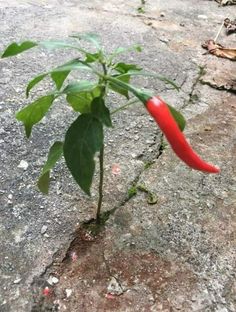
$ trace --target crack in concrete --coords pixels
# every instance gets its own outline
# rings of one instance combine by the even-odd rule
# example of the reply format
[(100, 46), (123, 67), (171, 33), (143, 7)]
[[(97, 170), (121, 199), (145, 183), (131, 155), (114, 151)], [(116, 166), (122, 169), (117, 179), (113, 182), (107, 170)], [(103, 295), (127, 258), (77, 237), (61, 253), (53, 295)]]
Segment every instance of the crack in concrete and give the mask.
[[(205, 74), (205, 66), (203, 66), (197, 65), (199, 69), (196, 77), (193, 82), (189, 93), (188, 94), (188, 98), (184, 103), (180, 109), (184, 109), (190, 105), (198, 99), (198, 96), (195, 94), (194, 94), (197, 87), (200, 81), (201, 83), (201, 81), (202, 76)], [(187, 77), (183, 80), (182, 87), (187, 80)]]
[(194, 82), (193, 82), (191, 90), (189, 94), (189, 100), (192, 101), (192, 96), (193, 98), (195, 89), (200, 81), (201, 77), (205, 74), (205, 66), (202, 66), (198, 65), (199, 70), (198, 73), (198, 74)]
[(199, 81), (202, 85), (206, 85), (214, 89), (222, 91), (226, 91), (233, 94), (236, 94), (236, 90), (232, 89), (229, 89), (223, 86), (219, 86), (210, 82), (211, 81), (207, 81), (199, 80)]
[[(74, 236), (71, 240), (65, 243), (63, 247), (56, 251), (52, 256), (52, 260), (43, 270), (40, 274), (33, 277), (33, 281), (30, 286), (34, 287), (40, 281), (44, 281), (41, 285), (47, 286), (47, 282), (45, 278), (46, 275), (52, 273), (49, 271), (53, 271), (53, 267), (61, 265), (68, 257), (69, 252), (71, 247), (78, 237), (76, 231), (70, 235)], [(107, 218), (101, 228), (101, 232), (105, 225), (109, 219), (111, 215), (113, 215), (116, 210), (124, 206), (131, 198), (126, 194), (121, 202), (115, 206), (115, 207), (108, 211), (102, 213), (108, 213)], [(157, 155), (153, 158), (148, 168), (153, 165), (154, 161), (158, 159), (162, 154), (164, 149), (164, 145), (163, 134), (161, 134), (161, 140)], [(109, 276), (115, 278), (120, 286), (122, 287), (119, 280), (115, 276), (111, 274), (111, 271), (103, 253), (104, 262)], [(144, 169), (140, 171), (131, 184), (133, 185), (137, 185), (143, 172), (148, 169), (144, 165)], [(79, 227), (92, 223), (94, 221), (94, 217), (90, 219), (82, 222)], [(158, 135), (156, 135), (154, 140), (156, 144), (156, 142)], [(125, 291), (129, 290), (125, 289), (121, 288)]]
[[(87, 7), (88, 8), (79, 7), (79, 9), (86, 11), (95, 11), (101, 13), (107, 13), (116, 15), (123, 16), (131, 17), (144, 19), (158, 21), (156, 20), (160, 20), (158, 18), (145, 15), (146, 14), (134, 13), (128, 13), (116, 11), (108, 10), (103, 8)], [(145, 24), (145, 25), (150, 26), (150, 25)]]

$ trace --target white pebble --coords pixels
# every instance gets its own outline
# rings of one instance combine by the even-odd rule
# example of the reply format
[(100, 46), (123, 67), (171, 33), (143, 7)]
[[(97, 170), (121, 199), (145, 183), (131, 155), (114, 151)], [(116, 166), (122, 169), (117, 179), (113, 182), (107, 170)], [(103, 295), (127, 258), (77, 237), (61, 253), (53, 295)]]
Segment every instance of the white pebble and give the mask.
[(209, 18), (205, 15), (198, 15), (199, 20), (200, 19), (204, 19), (205, 20)]
[(43, 225), (41, 229), (41, 234), (45, 234), (48, 228), (46, 225)]
[(18, 168), (20, 168), (26, 170), (27, 169), (29, 165), (25, 160), (21, 160), (18, 166)]
[(54, 285), (58, 283), (59, 281), (59, 279), (58, 278), (54, 276), (50, 276), (48, 280), (47, 281), (49, 284), (53, 286)]
[(70, 297), (72, 293), (72, 289), (65, 289), (66, 297), (69, 298)]

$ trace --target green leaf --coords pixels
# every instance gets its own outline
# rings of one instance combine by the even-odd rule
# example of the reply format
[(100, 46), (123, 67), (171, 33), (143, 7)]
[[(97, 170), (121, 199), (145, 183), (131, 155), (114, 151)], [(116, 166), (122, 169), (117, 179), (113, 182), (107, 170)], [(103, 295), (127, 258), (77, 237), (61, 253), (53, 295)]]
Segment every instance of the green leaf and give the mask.
[(97, 85), (96, 84), (95, 89), (94, 87), (91, 91), (93, 98), (98, 97), (100, 96), (101, 92), (101, 88)]
[(17, 112), (16, 116), (17, 120), (22, 121), (24, 124), (27, 138), (28, 137), (30, 137), (31, 132), (33, 125), (39, 122), (45, 115), (51, 106), (53, 102), (54, 98), (54, 95), (49, 95), (41, 97), (34, 102), (24, 108), (18, 112)]
[(173, 107), (169, 105), (168, 106), (168, 107), (171, 113), (178, 125), (181, 131), (183, 131), (186, 125), (186, 123), (185, 119), (182, 114)]
[(75, 33), (70, 36), (71, 37), (76, 38), (80, 40), (84, 40), (90, 42), (98, 49), (100, 49), (100, 38), (97, 34), (93, 33)]
[(77, 58), (62, 65), (57, 67), (51, 71), (51, 73), (58, 72), (62, 72), (74, 70), (80, 69), (78, 70), (83, 70), (83, 69), (91, 71), (92, 69), (83, 61)]
[(26, 90), (26, 96), (28, 97), (30, 92), (32, 88), (42, 80), (49, 74), (56, 85), (57, 89), (60, 90), (65, 80), (69, 74), (71, 70), (75, 70), (79, 69), (81, 70), (85, 69), (91, 71), (90, 67), (86, 65), (84, 65), (84, 62), (77, 59), (75, 59), (55, 68), (56, 69), (54, 69), (50, 71), (39, 75), (32, 79), (28, 84)]
[(133, 45), (133, 46), (125, 48), (123, 47), (118, 47), (117, 50), (116, 48), (112, 54), (111, 53), (112, 58), (120, 54), (134, 51), (139, 52), (143, 51), (142, 50), (142, 47), (139, 45)]
[(134, 64), (129, 64), (121, 62), (119, 64), (118, 62), (114, 68), (116, 70), (122, 74), (124, 74), (130, 71), (140, 71), (143, 69)]
[(60, 66), (59, 66), (50, 72), (51, 77), (56, 85), (57, 89), (60, 90), (65, 80), (69, 74), (71, 70), (80, 69), (82, 69), (91, 70), (89, 66), (85, 64), (85, 62), (78, 59), (74, 59), (74, 60), (68, 62)]
[(28, 98), (30, 92), (32, 88), (42, 80), (49, 74), (56, 85), (57, 89), (60, 90), (65, 80), (69, 74), (71, 70), (81, 69), (85, 69), (91, 71), (90, 67), (86, 65), (84, 65), (84, 62), (79, 60), (80, 59), (75, 59), (55, 68), (56, 69), (54, 69), (50, 71), (39, 75), (32, 79), (28, 84), (26, 90), (26, 95)]
[(84, 91), (91, 91), (96, 85), (94, 82), (86, 81), (81, 80), (83, 81), (74, 82), (67, 85), (66, 87), (62, 92), (66, 94), (77, 93)]
[(39, 178), (37, 184), (38, 187), (41, 192), (45, 194), (48, 194), (49, 190), (50, 178), (50, 171), (46, 171), (44, 175), (43, 173)]
[(64, 155), (66, 163), (72, 175), (78, 184), (85, 193), (89, 195), (95, 168), (95, 164), (94, 157), (96, 152), (99, 152), (103, 144), (103, 127), (101, 122), (91, 114), (81, 114), (72, 124), (69, 128), (67, 132), (65, 137), (64, 150)]
[(38, 182), (37, 184), (39, 188), (42, 193), (48, 194), (50, 178), (50, 170), (54, 167), (56, 163), (61, 157), (63, 153), (63, 142), (57, 141), (51, 147), (49, 151), (47, 160), (44, 166), (41, 174), (38, 180)]
[(99, 97), (101, 92), (100, 88), (97, 85), (96, 87), (92, 86), (95, 88), (93, 88), (88, 91), (83, 91), (75, 93), (72, 93), (68, 94), (66, 98), (67, 102), (71, 105), (74, 110), (81, 113), (87, 113), (91, 112), (91, 104), (92, 100), (96, 97)]
[(112, 123), (109, 109), (105, 106), (105, 104), (104, 100), (101, 96), (99, 97), (94, 98), (91, 104), (91, 110), (92, 114), (98, 118), (102, 123), (108, 127), (112, 127)]
[(58, 48), (69, 48), (78, 50), (79, 48), (66, 41), (56, 40), (48, 40), (46, 41), (41, 41), (39, 44), (40, 46), (45, 48), (49, 50), (52, 50)]
[(66, 98), (67, 102), (71, 105), (74, 110), (81, 113), (88, 113), (91, 111), (90, 106), (91, 103), (93, 99), (92, 93), (88, 91), (85, 91), (81, 92), (69, 94), (68, 94)]
[(1, 57), (3, 58), (13, 56), (23, 52), (34, 47), (38, 45), (36, 42), (30, 41), (25, 41), (19, 44), (15, 42), (11, 44), (6, 48)]
[(69, 75), (70, 71), (54, 71), (52, 72), (51, 73), (51, 77), (55, 84), (56, 84), (57, 90), (60, 90), (64, 82), (68, 75)]
[(28, 98), (30, 90), (37, 84), (45, 78), (48, 74), (46, 73), (42, 74), (41, 74), (32, 79), (28, 84), (26, 90), (26, 97)]
[[(125, 87), (119, 86), (119, 85), (112, 82), (110, 82), (109, 85), (110, 88), (114, 91), (124, 96), (128, 99), (129, 97), (128, 92), (128, 88), (123, 88)], [(111, 77), (116, 78), (116, 80), (120, 81), (127, 84), (129, 83), (130, 78), (131, 77), (127, 74), (123, 75), (114, 75)]]
[(99, 52), (97, 53), (86, 53), (86, 57), (85, 62), (87, 63), (91, 63), (95, 62), (100, 59), (101, 55), (101, 53)]
[(143, 14), (145, 13), (145, 11), (144, 7), (138, 7), (137, 9), (138, 13)]
[(174, 89), (176, 89), (178, 92), (180, 89), (180, 87), (176, 85), (173, 81), (161, 75), (145, 71), (131, 71), (131, 70), (127, 73), (123, 74), (123, 76), (129, 75), (130, 76), (143, 76), (156, 78), (164, 82), (164, 83), (172, 85)]
[[(115, 86), (117, 86), (125, 90), (129, 91), (136, 96), (139, 100), (145, 104), (146, 102), (152, 95), (148, 90), (142, 90), (135, 87), (130, 84), (120, 80), (113, 76), (109, 76), (108, 78), (107, 76), (107, 80)], [(120, 77), (124, 77), (128, 76), (129, 78), (128, 74), (127, 74), (119, 76)]]

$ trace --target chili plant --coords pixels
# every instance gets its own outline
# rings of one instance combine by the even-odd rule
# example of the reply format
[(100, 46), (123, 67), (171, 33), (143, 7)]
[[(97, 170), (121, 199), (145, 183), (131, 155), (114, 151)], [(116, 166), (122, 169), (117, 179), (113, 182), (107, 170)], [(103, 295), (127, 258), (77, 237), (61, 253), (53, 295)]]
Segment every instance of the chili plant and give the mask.
[[(65, 41), (44, 41), (40, 42), (30, 41), (25, 41), (19, 44), (14, 42), (8, 46), (2, 54), (2, 58), (14, 56), (32, 48), (41, 47), (49, 50), (58, 48), (74, 50), (78, 53), (77, 57), (46, 72), (40, 74), (33, 78), (26, 86), (27, 99), (32, 89), (45, 78), (49, 76), (54, 83), (55, 87), (16, 113), (16, 118), (24, 124), (26, 135), (29, 139), (34, 125), (41, 121), (51, 108), (55, 100), (60, 97), (64, 97), (67, 102), (77, 114), (76, 118), (68, 128), (63, 142), (56, 141), (50, 148), (47, 159), (37, 183), (39, 190), (46, 194), (49, 192), (50, 172), (58, 160), (63, 156), (68, 168), (78, 185), (89, 196), (95, 169), (95, 155), (99, 153), (99, 166), (100, 172), (96, 221), (99, 224), (103, 197), (104, 157), (104, 127), (112, 128), (112, 115), (139, 101), (144, 104), (148, 111), (158, 124), (178, 157), (189, 166), (195, 169), (207, 172), (216, 173), (219, 169), (204, 162), (192, 149), (187, 142), (182, 132), (185, 126), (185, 119), (180, 113), (160, 99), (145, 91), (133, 86), (130, 82), (133, 76), (146, 76), (155, 77), (179, 90), (174, 82), (160, 75), (144, 71), (139, 65), (116, 61), (120, 54), (133, 51), (141, 52), (140, 46), (136, 45), (129, 48), (120, 47), (108, 54), (102, 47), (98, 36), (91, 33), (82, 34), (76, 33)], [(126, 98), (127, 103), (110, 112), (108, 99), (110, 90)], [(91, 81), (77, 79), (71, 82), (67, 78), (71, 72), (85, 70), (93, 74), (95, 79)], [(88, 41), (93, 47), (93, 51), (85, 49), (81, 46), (82, 40)]]

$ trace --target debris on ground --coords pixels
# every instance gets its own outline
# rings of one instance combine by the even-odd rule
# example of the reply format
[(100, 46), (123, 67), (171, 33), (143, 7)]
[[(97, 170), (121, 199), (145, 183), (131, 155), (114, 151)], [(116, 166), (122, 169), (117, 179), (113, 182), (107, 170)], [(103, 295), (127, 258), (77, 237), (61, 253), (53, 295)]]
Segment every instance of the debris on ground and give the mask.
[(220, 4), (220, 6), (231, 5), (232, 5), (236, 4), (236, 0), (214, 0)]
[(211, 39), (209, 40), (208, 40), (204, 43), (202, 45), (203, 48), (207, 49), (209, 53), (219, 57), (226, 58), (232, 60), (236, 60), (236, 48), (226, 48), (220, 44), (215, 42), (215, 41)]
[(116, 278), (112, 276), (108, 286), (107, 288), (108, 294), (110, 294), (114, 296), (114, 295), (118, 296), (124, 293), (124, 290), (117, 278)]
[(229, 35), (233, 33), (236, 33), (236, 18), (234, 21), (229, 19), (230, 18), (226, 18), (224, 21), (224, 25), (226, 28), (226, 34)]

